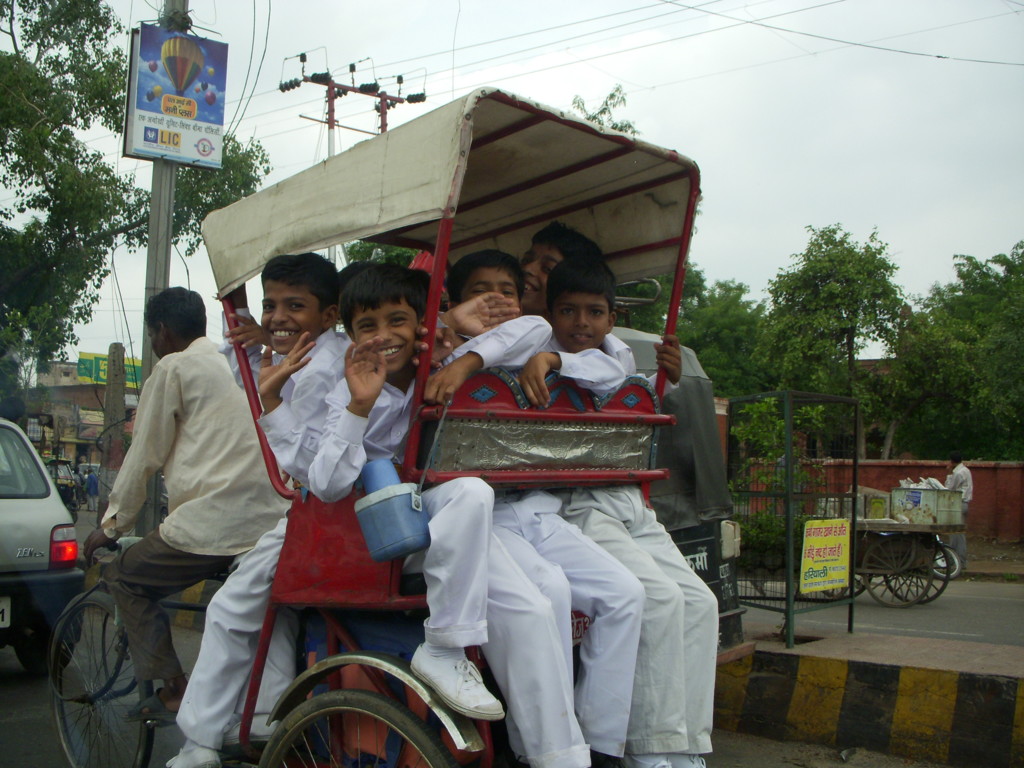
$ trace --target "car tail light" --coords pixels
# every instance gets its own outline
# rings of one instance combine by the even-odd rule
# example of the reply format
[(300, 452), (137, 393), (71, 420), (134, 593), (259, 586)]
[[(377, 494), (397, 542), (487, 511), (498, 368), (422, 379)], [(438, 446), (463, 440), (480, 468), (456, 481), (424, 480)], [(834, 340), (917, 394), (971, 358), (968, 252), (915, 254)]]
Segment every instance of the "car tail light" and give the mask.
[(78, 556), (78, 545), (76, 529), (72, 524), (54, 527), (51, 533), (50, 548), (50, 569), (74, 567)]

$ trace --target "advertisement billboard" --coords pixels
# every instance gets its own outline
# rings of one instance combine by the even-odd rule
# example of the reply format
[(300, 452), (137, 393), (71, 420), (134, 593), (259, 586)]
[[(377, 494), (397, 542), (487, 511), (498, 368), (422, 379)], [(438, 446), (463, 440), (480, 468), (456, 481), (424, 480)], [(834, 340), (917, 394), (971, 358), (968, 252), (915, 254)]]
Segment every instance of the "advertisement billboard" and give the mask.
[[(104, 354), (89, 353), (79, 352), (77, 367), (77, 378), (80, 383), (105, 385), (107, 381), (107, 366), (108, 356)], [(138, 388), (138, 383), (141, 379), (142, 361), (135, 358), (124, 358), (126, 386)]]
[(125, 156), (147, 159), (160, 159), (212, 168), (221, 168), (228, 44), (168, 30), (158, 26), (143, 24), (133, 31), (123, 150)]

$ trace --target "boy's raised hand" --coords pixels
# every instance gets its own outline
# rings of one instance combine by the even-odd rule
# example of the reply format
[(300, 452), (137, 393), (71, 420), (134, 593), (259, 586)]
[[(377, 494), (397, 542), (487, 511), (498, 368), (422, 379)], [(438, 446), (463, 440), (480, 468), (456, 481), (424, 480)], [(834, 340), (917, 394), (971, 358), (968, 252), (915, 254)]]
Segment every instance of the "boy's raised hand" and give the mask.
[(269, 413), (275, 409), (282, 403), (281, 392), (284, 385), (293, 374), (310, 362), (308, 355), (315, 345), (315, 341), (309, 341), (309, 332), (304, 332), (290, 352), (277, 365), (273, 364), (272, 351), (269, 346), (264, 348), (258, 379), (258, 385), (260, 397), (264, 413)]
[(442, 317), (445, 324), (459, 334), (472, 337), (478, 336), (504, 322), (519, 316), (521, 312), (517, 301), (511, 297), (506, 297), (496, 291), (479, 295), (469, 300), (460, 303), (448, 310)]
[(678, 384), (681, 376), (681, 369), (682, 365), (680, 343), (675, 335), (665, 335), (662, 339), (662, 343), (653, 345), (656, 351), (656, 359), (658, 366), (665, 369), (669, 380), (674, 384)]
[(255, 346), (269, 347), (271, 341), (270, 335), (254, 318), (232, 313), (231, 317), (237, 321), (239, 325), (234, 328), (229, 328), (225, 336), (230, 343), (239, 343), (245, 349)]
[(519, 380), (521, 386), (531, 404), (536, 407), (546, 407), (550, 399), (550, 394), (546, 382), (546, 377), (551, 370), (559, 370), (561, 366), (561, 357), (555, 352), (540, 352), (532, 357), (525, 365), (520, 375)]
[(427, 380), (424, 396), (425, 402), (433, 404), (449, 404), (454, 394), (472, 373), (483, 367), (483, 359), (474, 352), (468, 352), (430, 376)]
[(387, 364), (381, 350), (384, 344), (384, 339), (378, 335), (371, 339), (357, 344), (353, 343), (345, 353), (346, 363), (345, 376), (350, 394), (350, 401), (347, 407), (350, 413), (367, 418), (383, 388), (387, 373)]

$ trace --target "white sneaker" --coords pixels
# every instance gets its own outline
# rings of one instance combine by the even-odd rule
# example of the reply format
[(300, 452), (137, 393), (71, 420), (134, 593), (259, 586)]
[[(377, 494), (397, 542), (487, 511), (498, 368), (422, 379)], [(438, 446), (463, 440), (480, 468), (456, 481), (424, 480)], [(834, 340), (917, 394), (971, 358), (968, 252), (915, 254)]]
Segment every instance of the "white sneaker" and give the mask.
[(166, 768), (221, 768), (222, 763), (218, 752), (198, 745), (194, 745), (183, 749), (166, 763)]
[(623, 761), (627, 768), (673, 768), (668, 755), (662, 754), (627, 754), (623, 757)]
[(480, 673), (477, 666), (464, 657), (454, 661), (447, 659), (434, 657), (421, 646), (415, 652), (411, 662), (412, 669), (419, 676), (434, 690), (443, 701), (458, 712), (472, 718), (493, 721), (502, 719), (505, 715), (501, 704), (484, 686)]
[[(251, 742), (267, 742), (280, 722), (267, 723), (269, 715), (265, 713), (255, 713), (251, 724), (249, 737)], [(235, 723), (224, 733), (223, 746), (234, 746), (240, 744), (240, 723)]]

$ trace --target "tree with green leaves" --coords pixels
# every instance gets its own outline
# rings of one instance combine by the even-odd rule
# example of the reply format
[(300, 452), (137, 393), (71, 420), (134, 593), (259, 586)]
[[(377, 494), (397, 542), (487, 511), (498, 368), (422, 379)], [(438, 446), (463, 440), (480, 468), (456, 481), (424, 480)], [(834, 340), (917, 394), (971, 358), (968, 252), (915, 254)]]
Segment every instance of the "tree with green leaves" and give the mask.
[[(0, 275), (0, 359), (0, 396), (9, 396), (17, 387), (12, 351), (39, 364), (55, 358), (77, 341), (73, 326), (89, 320), (108, 267), (110, 254), (118, 245), (137, 250), (146, 244), (149, 194), (83, 139), (89, 131), (121, 132), (127, 75), (124, 26), (107, 3), (79, 0), (0, 0), (0, 183), (5, 201), (0, 207), (0, 250), (5, 268)], [(255, 191), (270, 170), (267, 154), (255, 140), (244, 144), (226, 135), (221, 171), (182, 167), (178, 172), (173, 240), (191, 255), (200, 243), (199, 223), (208, 212)]]
[(1024, 382), (1020, 362), (1024, 357), (1024, 241), (1017, 243), (1008, 254), (1000, 254), (985, 261), (961, 254), (954, 257), (956, 281), (933, 286), (920, 309), (904, 322), (895, 356), (881, 382), (884, 400), (896, 416), (888, 434), (895, 449), (930, 458), (944, 458), (955, 449), (974, 459), (1019, 460), (1024, 457)]
[[(904, 301), (901, 290), (892, 280), (896, 269), (887, 252), (887, 246), (873, 231), (864, 243), (857, 243), (838, 223), (820, 228), (808, 227), (811, 237), (804, 251), (794, 256), (794, 266), (780, 272), (769, 284), (770, 305), (763, 324), (763, 331), (758, 346), (758, 358), (763, 365), (777, 371), (781, 388), (855, 397), (862, 395), (864, 380), (872, 374), (857, 364), (859, 353), (870, 342), (879, 342), (891, 350), (896, 342), (900, 316)], [(862, 429), (858, 455), (864, 456), (864, 433)]]
[(626, 105), (626, 98), (621, 84), (616, 84), (610, 93), (605, 97), (600, 106), (593, 110), (588, 109), (583, 98), (577, 94), (572, 101), (572, 109), (586, 119), (603, 127), (618, 131), (633, 137), (637, 136), (639, 132), (632, 121), (615, 119), (614, 110)]

